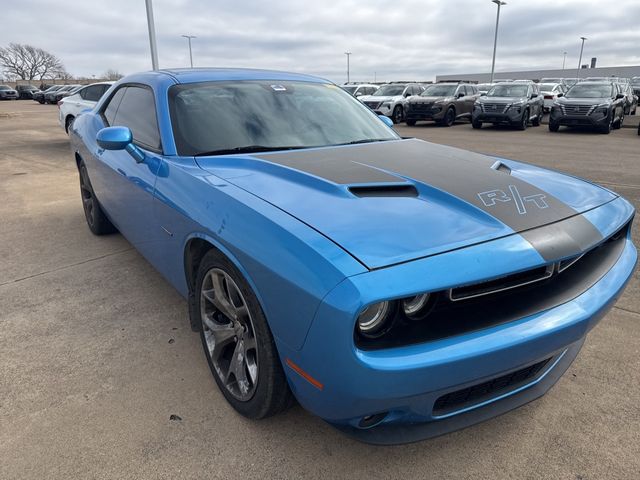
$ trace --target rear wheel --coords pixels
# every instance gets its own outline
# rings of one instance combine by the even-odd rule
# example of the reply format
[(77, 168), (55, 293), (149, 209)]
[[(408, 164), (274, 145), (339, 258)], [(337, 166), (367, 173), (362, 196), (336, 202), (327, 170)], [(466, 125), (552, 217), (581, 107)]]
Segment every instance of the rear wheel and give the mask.
[(75, 119), (76, 118), (70, 115), (66, 118), (65, 123), (65, 130), (67, 134), (68, 134), (71, 127), (72, 126)]
[(392, 116), (392, 120), (394, 124), (398, 124), (402, 122), (404, 117), (403, 108), (399, 105), (394, 108)]
[(218, 251), (212, 248), (204, 257), (199, 267), (197, 280), (196, 313), (200, 318), (200, 335), (206, 358), (215, 381), (228, 402), (241, 414), (251, 419), (261, 419), (283, 411), (292, 403), (293, 397), (288, 385), (268, 324), (255, 295), (233, 263)]
[(543, 107), (539, 107), (541, 108), (539, 109), (535, 119), (532, 121), (532, 125), (535, 127), (537, 127), (541, 125), (541, 124), (543, 113), (544, 108)]
[(441, 123), (441, 125), (448, 127), (452, 126), (454, 124), (456, 117), (456, 113), (454, 107), (449, 107), (446, 112)]
[(601, 126), (600, 128), (600, 132), (604, 134), (609, 134), (611, 131), (613, 127), (613, 121), (614, 113), (612, 110), (609, 115), (610, 115), (610, 117), (607, 122), (606, 125)]
[(81, 162), (79, 169), (81, 197), (86, 220), (91, 232), (96, 235), (105, 235), (118, 231), (105, 215), (93, 191), (85, 165)]

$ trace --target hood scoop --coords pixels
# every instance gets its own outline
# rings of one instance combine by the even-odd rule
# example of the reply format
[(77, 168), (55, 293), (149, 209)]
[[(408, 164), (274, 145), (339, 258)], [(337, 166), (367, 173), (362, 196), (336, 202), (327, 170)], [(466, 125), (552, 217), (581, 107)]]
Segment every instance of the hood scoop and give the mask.
[(349, 192), (358, 197), (383, 197), (387, 198), (394, 197), (404, 197), (417, 198), (419, 195), (415, 186), (408, 184), (398, 184), (396, 185), (382, 185), (360, 186), (353, 186), (348, 188)]

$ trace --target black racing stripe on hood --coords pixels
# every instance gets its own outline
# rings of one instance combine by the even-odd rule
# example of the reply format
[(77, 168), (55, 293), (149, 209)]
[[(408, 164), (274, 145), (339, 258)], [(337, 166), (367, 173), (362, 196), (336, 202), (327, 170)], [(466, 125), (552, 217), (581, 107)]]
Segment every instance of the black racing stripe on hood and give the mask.
[(527, 240), (538, 252), (546, 261), (555, 261), (576, 256), (592, 248), (603, 240), (603, 236), (595, 226), (581, 215), (577, 215), (563, 221), (548, 225), (528, 231), (522, 232), (521, 236)]
[[(547, 260), (557, 260), (556, 253), (574, 251), (576, 246), (591, 244), (596, 237), (603, 238), (593, 225), (576, 211), (552, 195), (527, 182), (491, 167), (495, 162), (495, 158), (455, 148), (412, 139), (333, 148), (325, 148), (258, 155), (260, 159), (308, 173), (337, 184), (371, 184), (404, 181), (402, 177), (437, 188), (464, 200), (489, 214), (517, 232), (528, 232), (525, 237)], [(538, 227), (554, 224), (572, 216), (573, 221), (559, 225), (539, 233), (530, 232)], [(563, 243), (563, 247), (553, 247), (553, 239)], [(572, 231), (561, 235), (561, 230), (571, 227)]]

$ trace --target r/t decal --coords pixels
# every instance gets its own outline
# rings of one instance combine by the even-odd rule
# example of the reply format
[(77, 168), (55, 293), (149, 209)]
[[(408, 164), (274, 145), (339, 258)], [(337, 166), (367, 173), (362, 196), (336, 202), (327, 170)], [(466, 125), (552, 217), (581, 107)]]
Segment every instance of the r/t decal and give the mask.
[(502, 190), (498, 189), (480, 193), (477, 194), (485, 206), (490, 207), (496, 205), (496, 202), (500, 202), (505, 203), (513, 201), (515, 203), (517, 210), (520, 215), (523, 215), (527, 213), (527, 205), (532, 204), (541, 209), (546, 209), (549, 205), (545, 202), (546, 194), (535, 194), (526, 196), (522, 196), (515, 185), (509, 185), (509, 195)]

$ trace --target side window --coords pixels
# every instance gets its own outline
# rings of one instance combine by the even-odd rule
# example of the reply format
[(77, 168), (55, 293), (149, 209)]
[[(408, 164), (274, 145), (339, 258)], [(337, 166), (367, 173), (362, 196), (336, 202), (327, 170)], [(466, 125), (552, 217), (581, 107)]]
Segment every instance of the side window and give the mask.
[(102, 85), (95, 85), (84, 88), (81, 94), (82, 98), (88, 101), (97, 102), (100, 98), (103, 92)]
[(134, 141), (149, 149), (156, 150), (160, 150), (160, 138), (157, 120), (154, 97), (151, 89), (137, 86), (128, 86), (116, 114), (115, 121), (115, 125), (127, 126), (132, 132)]
[(127, 87), (123, 87), (116, 91), (116, 92), (111, 98), (106, 107), (103, 111), (103, 116), (108, 126), (113, 126), (116, 114), (116, 113), (124, 95), (126, 88)]

